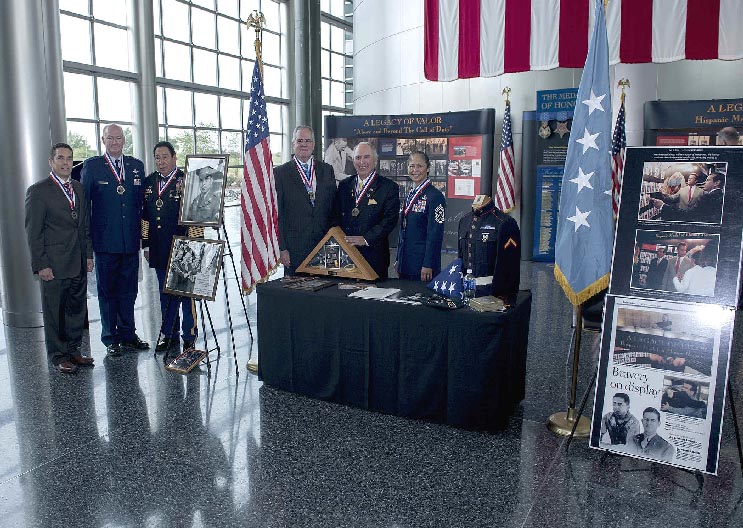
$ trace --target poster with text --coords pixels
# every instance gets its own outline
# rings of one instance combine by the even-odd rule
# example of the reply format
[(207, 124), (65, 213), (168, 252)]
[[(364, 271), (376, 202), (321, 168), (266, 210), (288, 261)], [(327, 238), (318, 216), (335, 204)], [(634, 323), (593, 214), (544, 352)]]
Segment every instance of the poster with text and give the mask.
[(688, 302), (712, 303), (735, 307), (739, 301), (739, 283), (743, 224), (743, 149), (731, 147), (633, 147), (627, 149), (609, 293)]
[[(495, 110), (490, 109), (472, 111), (409, 115), (325, 116), (325, 132), (324, 161), (332, 165), (338, 181), (356, 174), (353, 164), (353, 149), (359, 142), (366, 141), (373, 145), (378, 155), (377, 173), (394, 181), (398, 184), (402, 204), (413, 185), (408, 174), (408, 157), (415, 151), (425, 152), (430, 160), (429, 177), (433, 186), (442, 192), (446, 199), (446, 214), (442, 252), (457, 254), (458, 247), (458, 221), (471, 210), (473, 199), (480, 194), (492, 196)], [(398, 236), (396, 231), (389, 236), (391, 245), (396, 246)]]
[(716, 475), (734, 317), (734, 310), (728, 307), (610, 296), (606, 300), (597, 383), (590, 439), (590, 447)]

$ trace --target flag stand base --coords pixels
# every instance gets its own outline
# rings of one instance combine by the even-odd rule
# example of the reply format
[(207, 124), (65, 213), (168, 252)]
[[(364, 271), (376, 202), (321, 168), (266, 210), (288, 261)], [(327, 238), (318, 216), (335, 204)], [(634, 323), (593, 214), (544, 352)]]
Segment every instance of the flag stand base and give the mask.
[(588, 419), (578, 415), (575, 409), (581, 337), (583, 327), (582, 312), (582, 304), (579, 304), (574, 307), (574, 330), (571, 344), (573, 359), (572, 372), (570, 388), (570, 395), (567, 412), (560, 412), (552, 414), (547, 422), (547, 426), (550, 431), (561, 436), (572, 436), (580, 438), (584, 438), (589, 436), (590, 428), (590, 422)]
[(558, 435), (565, 436), (570, 436), (577, 419), (577, 426), (573, 435), (575, 438), (588, 438), (590, 430), (590, 421), (586, 418), (582, 416), (578, 417), (575, 408), (569, 408), (567, 412), (560, 412), (552, 414), (547, 422), (547, 426), (550, 431)]

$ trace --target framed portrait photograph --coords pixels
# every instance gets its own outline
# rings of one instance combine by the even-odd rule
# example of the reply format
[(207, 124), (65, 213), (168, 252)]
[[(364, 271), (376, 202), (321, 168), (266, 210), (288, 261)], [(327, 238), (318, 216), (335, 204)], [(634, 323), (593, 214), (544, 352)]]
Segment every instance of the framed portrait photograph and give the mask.
[(185, 179), (179, 219), (179, 223), (183, 225), (195, 225), (218, 228), (221, 224), (223, 216), (224, 201), (229, 155), (225, 154), (199, 154), (186, 156)]
[(174, 237), (168, 263), (164, 293), (179, 296), (183, 296), (206, 300), (214, 300), (223, 256), (225, 242), (220, 240), (197, 239), (185, 237)]

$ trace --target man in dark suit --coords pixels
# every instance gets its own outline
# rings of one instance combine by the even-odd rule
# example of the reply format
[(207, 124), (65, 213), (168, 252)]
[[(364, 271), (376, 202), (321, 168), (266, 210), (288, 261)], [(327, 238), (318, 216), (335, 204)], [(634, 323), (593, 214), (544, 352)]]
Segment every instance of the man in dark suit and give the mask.
[(102, 140), (106, 150), (105, 155), (92, 157), (85, 161), (81, 173), (81, 178), (91, 217), (90, 229), (97, 269), (97, 285), (102, 327), (102, 341), (107, 347), (107, 353), (112, 356), (120, 355), (125, 347), (140, 350), (148, 349), (149, 345), (138, 337), (135, 330), (134, 307), (137, 295), (137, 289), (143, 196), (144, 165), (139, 159), (123, 155), (125, 140), (123, 129), (115, 124), (104, 126)]
[(48, 357), (57, 370), (63, 373), (75, 373), (78, 366), (92, 366), (93, 358), (81, 356), (81, 344), (86, 312), (87, 272), (93, 271), (93, 253), (89, 231), (89, 217), (83, 187), (71, 178), (73, 155), (72, 147), (63, 143), (56, 143), (50, 151), (49, 163), (51, 170), (49, 177), (30, 186), (27, 191), (25, 206), (25, 225), (31, 256), (32, 271), (41, 279), (42, 303), (45, 337)]
[(653, 258), (650, 263), (647, 278), (647, 287), (650, 289), (661, 290), (663, 286), (663, 280), (668, 265), (668, 261), (665, 257), (666, 247), (659, 246), (656, 251), (656, 258)]
[(296, 269), (305, 259), (334, 223), (333, 210), (336, 188), (334, 170), (329, 164), (314, 159), (313, 154), (315, 142), (312, 127), (301, 125), (295, 128), (292, 141), (294, 155), (290, 161), (275, 168), (274, 173), (277, 196), (279, 231), (280, 258), (287, 275), (293, 275)]
[(381, 279), (387, 279), (390, 259), (388, 236), (396, 226), (400, 209), (399, 188), (396, 183), (376, 173), (377, 154), (373, 146), (366, 141), (358, 144), (354, 150), (354, 164), (357, 174), (347, 178), (340, 183), (336, 197), (337, 209), (341, 216), (341, 227), (346, 235), (345, 241), (355, 245)]
[(153, 150), (157, 171), (149, 175), (144, 181), (144, 204), (142, 216), (142, 246), (144, 250), (144, 257), (155, 271), (160, 289), (161, 329), (161, 336), (156, 346), (156, 352), (165, 352), (178, 342), (178, 310), (180, 305), (182, 316), (182, 328), (183, 350), (193, 348), (197, 335), (196, 313), (194, 299), (187, 297), (180, 297), (163, 293), (166, 278), (169, 255), (174, 236), (203, 236), (203, 228), (180, 226), (178, 220), (183, 188), (184, 173), (176, 167), (177, 157), (174, 147), (170, 142), (164, 141), (156, 144)]

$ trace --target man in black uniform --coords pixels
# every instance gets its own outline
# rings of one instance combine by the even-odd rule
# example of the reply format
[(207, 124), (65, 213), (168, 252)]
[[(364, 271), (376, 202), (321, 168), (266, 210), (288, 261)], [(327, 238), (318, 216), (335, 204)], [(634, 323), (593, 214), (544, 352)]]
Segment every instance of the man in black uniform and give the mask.
[(515, 220), (498, 209), (488, 196), (480, 195), (474, 201), (473, 210), (465, 215), (459, 222), (458, 235), (458, 253), (463, 262), (463, 273), (470, 269), (476, 278), (477, 296), (490, 295), (504, 298), (508, 302), (514, 302), (518, 291), (520, 279), (520, 230)]
[(155, 350), (159, 353), (169, 349), (178, 342), (177, 328), (178, 310), (179, 305), (183, 313), (182, 326), (183, 349), (193, 348), (197, 333), (195, 304), (192, 298), (179, 297), (163, 293), (167, 269), (169, 254), (174, 236), (185, 236), (189, 234), (203, 237), (203, 228), (199, 228), (201, 233), (189, 233), (187, 227), (178, 225), (178, 219), (184, 175), (182, 171), (176, 167), (176, 153), (171, 143), (164, 141), (156, 144), (154, 150), (155, 163), (158, 170), (147, 177), (144, 184), (145, 190), (142, 220), (142, 248), (150, 267), (155, 269), (160, 289), (160, 305), (162, 317), (161, 335)]

